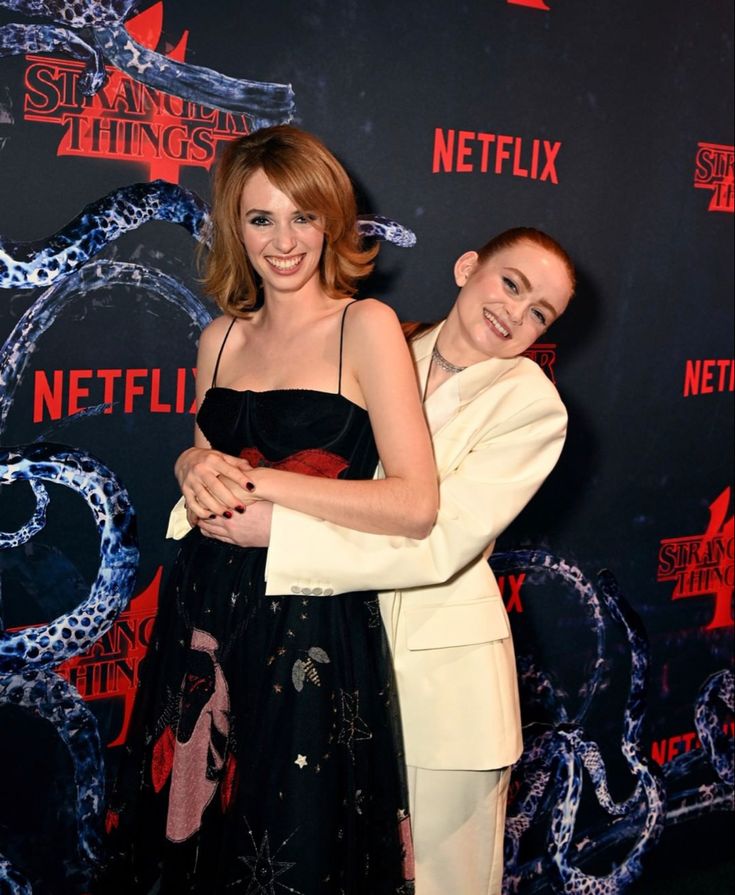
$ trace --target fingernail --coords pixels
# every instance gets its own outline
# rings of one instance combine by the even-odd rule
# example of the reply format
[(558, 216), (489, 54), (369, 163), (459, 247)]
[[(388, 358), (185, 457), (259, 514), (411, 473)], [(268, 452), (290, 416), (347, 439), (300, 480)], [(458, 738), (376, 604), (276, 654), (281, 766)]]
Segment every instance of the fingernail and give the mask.
[(251, 482), (247, 482), (246, 485), (246, 489), (250, 492), (254, 491), (255, 489), (255, 484)]
[(208, 518), (211, 520), (212, 520), (216, 519), (216, 515), (214, 514), (210, 514)]
[(245, 512), (245, 507), (239, 505), (234, 508), (237, 513), (241, 514)]
[(225, 510), (222, 514), (224, 518), (228, 519), (232, 518), (232, 514), (229, 510)]

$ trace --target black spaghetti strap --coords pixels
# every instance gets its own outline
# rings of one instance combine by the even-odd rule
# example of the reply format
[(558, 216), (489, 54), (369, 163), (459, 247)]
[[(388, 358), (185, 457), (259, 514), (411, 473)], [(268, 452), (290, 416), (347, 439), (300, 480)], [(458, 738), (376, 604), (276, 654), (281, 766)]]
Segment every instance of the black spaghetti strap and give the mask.
[(237, 318), (233, 318), (228, 328), (227, 329), (219, 350), (216, 361), (213, 374), (211, 387), (214, 388), (216, 385), (216, 380), (220, 362), (225, 344), (229, 336), (231, 330)]
[(344, 329), (346, 312), (351, 305), (355, 303), (355, 299), (353, 301), (347, 304), (343, 311), (341, 319), (340, 332), (339, 359), (338, 386), (338, 390), (337, 394), (341, 395), (341, 381), (343, 361), (343, 345)]

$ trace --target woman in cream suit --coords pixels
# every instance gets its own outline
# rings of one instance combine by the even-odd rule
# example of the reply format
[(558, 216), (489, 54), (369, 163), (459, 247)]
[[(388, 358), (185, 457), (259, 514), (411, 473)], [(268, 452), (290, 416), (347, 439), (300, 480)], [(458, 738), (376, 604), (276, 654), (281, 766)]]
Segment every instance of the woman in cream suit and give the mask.
[[(546, 234), (527, 227), (504, 232), (478, 251), (463, 253), (453, 268), (460, 292), (446, 320), (412, 339), (416, 373), (430, 427), (440, 483), (440, 509), (435, 526), (425, 541), (359, 532), (260, 501), (232, 519), (196, 520), (205, 534), (238, 544), (269, 545), (266, 594), (329, 595), (360, 589), (381, 589), (380, 609), (393, 651), (408, 763), (415, 850), (417, 895), (484, 895), (501, 892), (504, 815), (510, 765), (520, 756), (522, 745), (514, 653), (505, 608), (487, 559), (496, 539), (532, 497), (558, 460), (566, 432), (566, 411), (553, 385), (534, 362), (520, 356), (565, 310), (574, 289), (574, 267), (564, 250)], [(249, 497), (228, 481), (234, 506)], [(220, 515), (227, 507), (213, 504), (212, 511)]]

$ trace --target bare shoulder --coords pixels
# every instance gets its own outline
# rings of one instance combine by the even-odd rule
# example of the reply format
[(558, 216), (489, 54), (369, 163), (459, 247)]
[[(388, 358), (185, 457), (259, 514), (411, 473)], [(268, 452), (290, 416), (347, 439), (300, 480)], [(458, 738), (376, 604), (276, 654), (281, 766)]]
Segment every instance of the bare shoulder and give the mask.
[(200, 337), (200, 345), (209, 345), (214, 342), (223, 339), (234, 318), (228, 315), (222, 315), (212, 320), (202, 331)]
[(366, 298), (354, 302), (349, 311), (349, 317), (352, 321), (352, 326), (367, 334), (374, 332), (378, 334), (387, 330), (400, 328), (398, 318), (394, 310), (388, 305), (374, 298)]

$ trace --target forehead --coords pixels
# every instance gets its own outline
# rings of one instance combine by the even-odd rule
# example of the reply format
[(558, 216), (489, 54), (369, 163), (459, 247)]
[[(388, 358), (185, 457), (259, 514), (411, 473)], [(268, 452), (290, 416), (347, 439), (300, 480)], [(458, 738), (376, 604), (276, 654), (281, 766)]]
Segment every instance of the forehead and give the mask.
[(260, 210), (279, 211), (294, 211), (296, 207), (291, 198), (275, 186), (268, 178), (262, 169), (258, 169), (245, 181), (240, 198), (241, 208), (245, 211), (251, 208), (256, 208)]
[(570, 276), (565, 263), (553, 252), (532, 242), (523, 240), (509, 247), (499, 250), (487, 260), (486, 265), (493, 268), (512, 268), (521, 272), (530, 281), (532, 288), (552, 288), (569, 292), (571, 287)]

